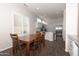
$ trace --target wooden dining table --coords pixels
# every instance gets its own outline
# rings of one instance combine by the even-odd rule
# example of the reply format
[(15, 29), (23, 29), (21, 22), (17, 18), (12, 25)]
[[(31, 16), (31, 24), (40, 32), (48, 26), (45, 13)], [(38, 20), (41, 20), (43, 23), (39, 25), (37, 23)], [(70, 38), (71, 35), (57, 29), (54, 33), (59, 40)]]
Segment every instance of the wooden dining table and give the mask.
[(21, 36), (19, 38), (19, 40), (26, 44), (26, 48), (27, 52), (26, 52), (29, 56), (30, 52), (30, 45), (33, 41), (34, 43), (34, 41), (36, 37), (36, 35), (35, 34), (31, 34), (33, 35)]

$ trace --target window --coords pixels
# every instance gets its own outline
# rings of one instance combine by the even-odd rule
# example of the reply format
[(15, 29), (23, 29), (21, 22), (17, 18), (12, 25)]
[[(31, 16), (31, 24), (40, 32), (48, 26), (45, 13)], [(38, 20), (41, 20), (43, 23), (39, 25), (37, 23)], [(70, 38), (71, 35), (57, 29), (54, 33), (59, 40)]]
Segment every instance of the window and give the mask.
[(19, 35), (28, 35), (29, 33), (29, 18), (28, 17), (21, 14), (14, 14), (14, 33), (18, 34)]

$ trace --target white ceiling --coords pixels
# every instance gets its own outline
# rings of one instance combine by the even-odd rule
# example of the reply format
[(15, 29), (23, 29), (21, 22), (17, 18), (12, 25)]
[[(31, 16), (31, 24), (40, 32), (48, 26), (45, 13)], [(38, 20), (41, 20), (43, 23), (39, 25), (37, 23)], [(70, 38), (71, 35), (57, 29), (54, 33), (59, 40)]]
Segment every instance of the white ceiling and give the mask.
[[(63, 12), (65, 8), (65, 4), (63, 3), (29, 3), (25, 5), (29, 5), (27, 6), (30, 7), (31, 11), (32, 11), (37, 14), (37, 15), (42, 17), (45, 18), (50, 18), (50, 19), (59, 17), (63, 17)], [(36, 9), (39, 8), (38, 10)]]

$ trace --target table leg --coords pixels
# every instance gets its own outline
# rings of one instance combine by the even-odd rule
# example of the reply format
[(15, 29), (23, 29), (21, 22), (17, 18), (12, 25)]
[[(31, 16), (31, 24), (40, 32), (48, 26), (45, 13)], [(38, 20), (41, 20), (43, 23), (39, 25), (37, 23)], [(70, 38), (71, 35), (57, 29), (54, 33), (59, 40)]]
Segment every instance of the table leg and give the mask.
[(30, 55), (30, 43), (27, 43), (27, 53), (26, 51), (27, 55)]

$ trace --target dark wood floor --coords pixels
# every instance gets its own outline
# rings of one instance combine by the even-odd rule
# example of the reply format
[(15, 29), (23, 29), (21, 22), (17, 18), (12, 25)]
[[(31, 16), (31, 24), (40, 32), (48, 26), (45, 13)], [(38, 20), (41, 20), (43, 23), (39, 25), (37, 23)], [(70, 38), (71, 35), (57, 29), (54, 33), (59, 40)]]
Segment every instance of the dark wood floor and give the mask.
[[(46, 44), (45, 47), (43, 47), (41, 48), (41, 52), (35, 54), (35, 56), (69, 56), (69, 53), (68, 52), (65, 52), (65, 42), (62, 40), (61, 39), (58, 39), (50, 42), (50, 41), (45, 41), (45, 43)], [(0, 52), (0, 56), (12, 56), (13, 54), (12, 54), (12, 48), (11, 48), (2, 52)], [(23, 53), (23, 56), (25, 56), (25, 54)], [(25, 51), (24, 51), (25, 52)]]

